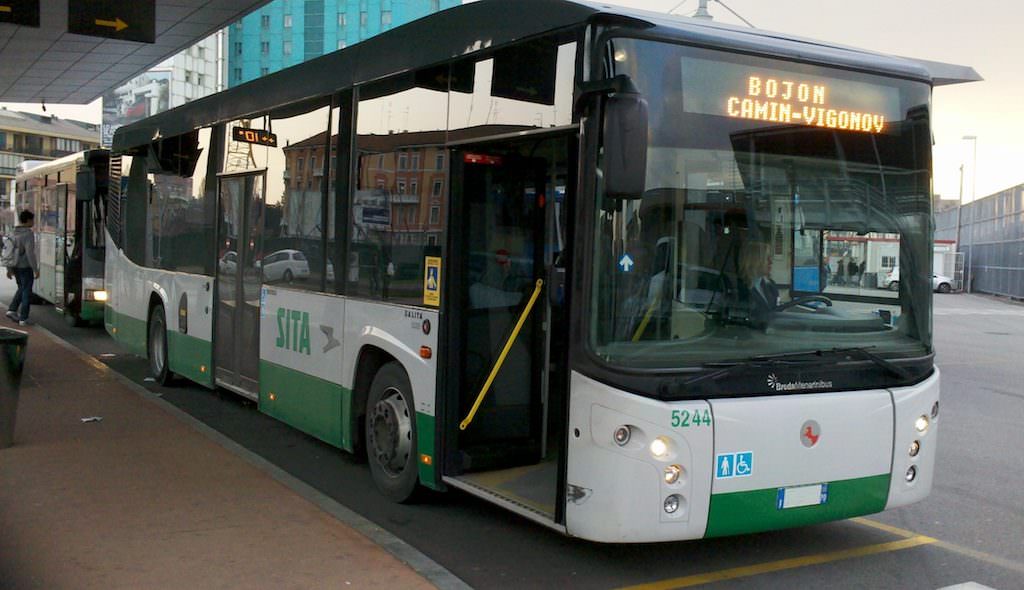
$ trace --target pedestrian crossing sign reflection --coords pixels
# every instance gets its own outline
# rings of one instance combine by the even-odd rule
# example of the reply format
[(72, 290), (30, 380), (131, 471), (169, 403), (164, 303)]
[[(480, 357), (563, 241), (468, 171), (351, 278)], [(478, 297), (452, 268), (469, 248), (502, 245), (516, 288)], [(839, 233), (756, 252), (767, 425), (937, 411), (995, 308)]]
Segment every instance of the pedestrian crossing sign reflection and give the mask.
[(425, 269), (423, 289), (423, 304), (438, 307), (440, 303), (441, 273), (441, 257), (425, 257)]

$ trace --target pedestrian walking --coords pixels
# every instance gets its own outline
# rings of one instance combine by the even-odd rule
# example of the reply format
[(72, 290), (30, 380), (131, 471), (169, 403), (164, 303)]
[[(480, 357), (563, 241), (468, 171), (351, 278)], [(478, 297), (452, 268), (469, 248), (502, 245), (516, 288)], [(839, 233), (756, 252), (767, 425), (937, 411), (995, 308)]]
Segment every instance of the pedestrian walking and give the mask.
[(836, 281), (838, 285), (845, 285), (846, 263), (845, 259), (839, 259), (837, 266), (837, 274)]
[(14, 255), (3, 263), (8, 264), (13, 261), (13, 266), (8, 265), (6, 270), (8, 278), (14, 278), (17, 283), (17, 290), (6, 313), (7, 317), (23, 325), (29, 325), (29, 314), (34, 280), (39, 277), (39, 267), (35, 244), (35, 238), (33, 230), (34, 222), (34, 214), (30, 211), (24, 210), (18, 216), (19, 224), (14, 228), (13, 243)]

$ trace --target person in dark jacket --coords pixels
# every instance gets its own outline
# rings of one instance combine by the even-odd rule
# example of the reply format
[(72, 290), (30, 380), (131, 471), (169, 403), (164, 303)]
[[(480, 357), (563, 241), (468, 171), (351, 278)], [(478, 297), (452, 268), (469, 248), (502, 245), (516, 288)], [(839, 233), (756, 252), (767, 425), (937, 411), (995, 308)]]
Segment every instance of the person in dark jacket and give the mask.
[(767, 325), (773, 313), (780, 303), (780, 291), (771, 278), (772, 256), (770, 246), (764, 242), (752, 241), (746, 244), (740, 254), (739, 267), (739, 275), (740, 283), (738, 287), (740, 298), (748, 307), (751, 324), (758, 327), (763, 327)]
[(18, 287), (6, 314), (8, 318), (23, 325), (28, 325), (29, 319), (30, 304), (34, 280), (39, 277), (39, 266), (35, 244), (35, 236), (33, 231), (34, 221), (34, 215), (31, 211), (25, 210), (19, 213), (19, 224), (15, 227), (13, 239), (17, 253), (17, 261), (14, 267), (7, 269), (8, 278), (15, 278)]

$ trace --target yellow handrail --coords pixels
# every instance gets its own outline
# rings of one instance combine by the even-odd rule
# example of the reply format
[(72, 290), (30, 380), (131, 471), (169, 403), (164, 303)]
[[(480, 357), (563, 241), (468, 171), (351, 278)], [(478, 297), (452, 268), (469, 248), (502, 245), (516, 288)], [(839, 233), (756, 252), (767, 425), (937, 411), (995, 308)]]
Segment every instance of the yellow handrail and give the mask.
[(638, 342), (646, 329), (653, 313), (656, 307), (660, 304), (661, 298), (659, 293), (654, 299), (648, 308), (640, 324), (634, 334), (632, 340), (634, 342)]
[(468, 415), (459, 425), (460, 430), (465, 430), (469, 426), (473, 419), (489, 389), (501, 368), (507, 355), (519, 334), (527, 318), (531, 312), (542, 289), (543, 284), (543, 280), (538, 279), (535, 284), (535, 288), (528, 302), (511, 334), (493, 367), (487, 379), (477, 397)]

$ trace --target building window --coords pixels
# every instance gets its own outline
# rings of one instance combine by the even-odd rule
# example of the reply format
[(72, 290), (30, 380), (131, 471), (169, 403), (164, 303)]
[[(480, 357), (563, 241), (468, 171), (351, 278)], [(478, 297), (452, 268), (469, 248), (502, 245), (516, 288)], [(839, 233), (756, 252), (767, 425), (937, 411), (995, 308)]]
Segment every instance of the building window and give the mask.
[(896, 256), (881, 256), (881, 264), (882, 268), (887, 269), (893, 269), (896, 265)]
[(385, 160), (385, 156), (382, 154), (378, 156), (378, 163), (377, 167), (378, 169), (382, 169), (384, 168)]
[(267, 55), (269, 54), (269, 42), (267, 41), (262, 41), (260, 45), (262, 54)]
[(283, 55), (291, 55), (292, 53), (292, 42), (290, 41), (283, 41), (282, 49), (283, 53)]
[(267, 67), (261, 67), (260, 70), (260, 74), (261, 76), (265, 76), (269, 74), (269, 68)]
[(420, 158), (419, 154), (412, 154), (411, 159), (411, 170), (418, 170), (420, 166)]
[(440, 222), (440, 206), (433, 206), (430, 208), (429, 219), (429, 225), (438, 225)]
[(443, 184), (443, 179), (437, 179), (433, 181), (432, 192), (432, 197), (438, 197), (442, 196)]
[(242, 77), (242, 69), (237, 67), (233, 69), (233, 76), (236, 80), (240, 80)]
[(414, 225), (417, 221), (417, 208), (414, 206), (408, 208), (407, 213), (406, 222), (407, 220), (407, 225)]
[(397, 183), (397, 193), (400, 195), (404, 195), (406, 191), (406, 184), (404, 180), (398, 180)]
[(196, 55), (198, 59), (205, 59), (205, 47), (201, 46), (196, 46)]
[(435, 12), (440, 10), (440, 0), (431, 0), (430, 3), (430, 9)]
[(364, 28), (367, 26), (368, 22), (368, 13), (365, 11), (361, 11), (360, 14), (360, 27)]
[(288, 28), (292, 27), (292, 15), (288, 14), (287, 14), (283, 16), (283, 27)]
[(192, 80), (192, 73), (191, 71), (185, 70), (184, 75), (184, 80), (185, 84), (191, 84)]
[(435, 168), (438, 170), (444, 170), (445, 157), (443, 153), (436, 155), (435, 164)]
[(398, 170), (407, 170), (407, 156), (405, 153), (401, 153), (399, 156)]
[(316, 156), (314, 155), (310, 157), (309, 164), (311, 172), (315, 174), (316, 170)]
[(340, 50), (345, 48), (347, 43), (343, 40), (338, 40), (337, 43), (337, 49)]
[(304, 163), (304, 159), (302, 158), (297, 158), (296, 163), (296, 168), (297, 172), (301, 173), (303, 170)]
[(347, 21), (346, 17), (346, 13), (340, 11), (337, 15), (337, 23), (339, 28), (345, 28)]
[(261, 18), (261, 27), (265, 29), (269, 28), (270, 26), (270, 15), (262, 15)]
[(198, 73), (196, 75), (196, 85), (201, 86), (203, 86), (204, 82), (204, 78), (202, 74)]
[(418, 182), (414, 180), (410, 182), (410, 194), (419, 196), (418, 195)]
[(238, 55), (242, 55), (243, 51), (243, 46), (242, 42), (236, 42), (234, 43), (235, 53)]
[(382, 28), (385, 28), (391, 25), (392, 20), (392, 16), (391, 11), (387, 10), (382, 10), (380, 19)]

